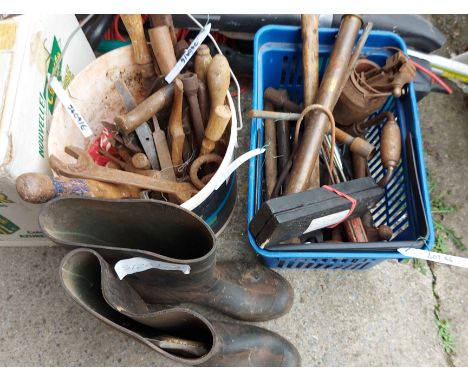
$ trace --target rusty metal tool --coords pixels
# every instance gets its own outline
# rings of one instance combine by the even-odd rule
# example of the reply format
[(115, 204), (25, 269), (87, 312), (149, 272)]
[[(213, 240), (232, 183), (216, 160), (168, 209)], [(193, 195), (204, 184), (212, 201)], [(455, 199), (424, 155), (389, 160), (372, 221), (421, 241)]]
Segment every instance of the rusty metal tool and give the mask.
[(208, 153), (210, 154), (205, 154), (198, 157), (192, 164), (190, 168), (190, 178), (195, 187), (197, 187), (200, 191), (205, 185), (205, 181), (211, 179), (212, 174), (207, 174), (209, 175), (204, 177), (201, 181), (198, 176), (198, 172), (203, 164), (210, 163), (215, 163), (219, 166), (222, 162), (223, 158), (219, 155), (212, 153)]
[(106, 168), (95, 164), (92, 159), (86, 151), (77, 147), (71, 146), (65, 146), (65, 152), (78, 160), (72, 164), (63, 162), (52, 154), (49, 159), (51, 168), (60, 175), (77, 178), (90, 179), (115, 184), (119, 184), (138, 187), (142, 189), (162, 192), (175, 195), (180, 202), (185, 202), (197, 193), (197, 191), (192, 184), (184, 182), (179, 183), (161, 179), (157, 179), (139, 174), (130, 172)]
[(132, 110), (123, 115), (116, 116), (114, 120), (119, 129), (126, 134), (133, 132), (138, 126), (150, 119), (158, 112), (168, 106), (169, 106), (173, 99), (174, 93), (174, 84), (172, 83), (160, 89), (140, 103)]
[(209, 117), (209, 113), (210, 109), (208, 93), (206, 85), (201, 81), (199, 81), (198, 98), (200, 109), (203, 125), (204, 126), (206, 127)]
[(121, 18), (126, 28), (132, 43), (133, 50), (134, 52), (135, 62), (140, 65), (143, 78), (148, 78), (154, 76), (155, 74), (152, 62), (152, 58), (148, 48), (144, 32), (142, 18), (140, 14), (120, 14)]
[[(338, 99), (339, 95), (337, 91), (345, 80), (344, 76), (346, 75), (353, 47), (359, 30), (362, 24), (362, 20), (360, 16), (352, 15), (345, 15), (342, 20), (341, 24), (330, 59), (328, 66), (320, 86), (315, 103), (321, 105), (327, 109), (332, 111)], [(312, 115), (310, 123), (305, 130), (291, 169), (290, 178), (286, 188), (286, 193), (289, 194), (304, 191), (308, 186), (310, 178), (316, 162), (318, 158), (324, 135), (326, 134), (330, 124), (327, 116), (322, 112), (315, 111)]]
[(187, 72), (179, 76), (183, 84), (184, 92), (185, 96), (188, 101), (190, 108), (191, 119), (193, 124), (194, 129), (197, 148), (200, 149), (202, 144), (203, 139), (205, 132), (205, 127), (202, 118), (198, 98), (199, 81), (196, 74)]
[(121, 134), (119, 130), (115, 124), (105, 121), (101, 121), (101, 123), (112, 135), (115, 140), (119, 143), (124, 146), (128, 149), (133, 153), (142, 152), (142, 148), (139, 142), (139, 140), (135, 132), (128, 134)]
[[(302, 52), (303, 64), (304, 101), (304, 108), (314, 103), (318, 89), (319, 81), (319, 61), (318, 50), (319, 46), (318, 33), (318, 28), (319, 20), (318, 15), (304, 14), (301, 17)], [(312, 171), (308, 186), (308, 188), (316, 188), (320, 187), (320, 171), (319, 160), (317, 160)], [(310, 114), (305, 117), (305, 127), (310, 124), (311, 118)]]
[[(340, 128), (336, 127), (335, 130), (336, 136), (336, 140), (342, 143), (349, 145), (352, 152), (355, 152), (364, 157), (367, 158), (371, 157), (375, 150), (374, 146), (365, 140), (359, 137), (354, 137)], [(270, 111), (258, 110), (253, 109), (249, 113), (250, 118), (258, 118), (290, 121), (296, 121), (300, 118), (300, 114), (294, 113), (286, 113)], [(328, 125), (326, 128), (329, 129)]]
[[(154, 143), (152, 134), (150, 126), (147, 122), (143, 122), (142, 124), (135, 129), (135, 131), (139, 139), (147, 158), (150, 162), (151, 166), (154, 170), (159, 170), (160, 166)], [(130, 92), (126, 86), (122, 81), (118, 80), (119, 81), (115, 81), (115, 86), (117, 90), (122, 98), (124, 102), (125, 107), (129, 112), (135, 109), (136, 103), (133, 97)]]
[(148, 30), (148, 32), (152, 48), (154, 54), (159, 67), (163, 75), (167, 75), (177, 63), (174, 47), (172, 43), (170, 31), (168, 26), (164, 25), (155, 27)]
[(202, 142), (200, 151), (200, 155), (210, 154), (214, 149), (217, 141), (221, 138), (231, 118), (231, 111), (228, 106), (223, 104), (216, 107), (209, 120), (208, 125), (205, 131), (205, 136)]
[(174, 100), (168, 124), (168, 131), (171, 136), (171, 156), (173, 165), (177, 167), (181, 166), (183, 163), (183, 151), (185, 136), (182, 124), (183, 89), (183, 85), (181, 79), (175, 78), (174, 83), (175, 89)]
[(201, 44), (197, 50), (194, 67), (195, 72), (198, 78), (201, 82), (206, 83), (206, 76), (208, 68), (212, 60), (209, 47), (205, 44)]
[(150, 16), (152, 23), (153, 27), (163, 26), (167, 26), (169, 30), (169, 34), (174, 48), (174, 50), (177, 43), (177, 39), (173, 22), (172, 15), (168, 14), (151, 14)]
[(302, 110), (301, 106), (289, 100), (288, 96), (286, 91), (278, 90), (272, 87), (268, 87), (264, 92), (264, 99), (271, 102), (275, 108), (280, 109), (284, 109), (287, 111), (295, 113), (300, 113)]
[(56, 197), (74, 196), (84, 196), (109, 199), (116, 199), (139, 198), (140, 189), (133, 186), (111, 184), (99, 181), (88, 179), (67, 178), (62, 176), (54, 177), (38, 173), (26, 173), (19, 176), (16, 180), (16, 187), (18, 194), (24, 201), (35, 204), (44, 203)]
[[(277, 141), (275, 124), (273, 120), (265, 120), (264, 124), (265, 142), (266, 149), (265, 158), (265, 168), (266, 190), (266, 200), (270, 199), (278, 177), (277, 162)], [(272, 110), (273, 106), (271, 102), (267, 101), (265, 103), (265, 110)]]

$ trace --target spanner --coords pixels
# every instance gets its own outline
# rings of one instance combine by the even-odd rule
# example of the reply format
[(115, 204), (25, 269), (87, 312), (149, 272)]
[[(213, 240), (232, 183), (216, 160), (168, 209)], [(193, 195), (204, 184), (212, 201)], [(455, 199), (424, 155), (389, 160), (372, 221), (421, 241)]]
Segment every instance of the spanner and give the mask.
[(142, 189), (157, 191), (175, 195), (181, 203), (185, 202), (199, 191), (190, 183), (186, 182), (175, 182), (162, 179), (155, 179), (150, 177), (135, 173), (99, 166), (95, 164), (89, 154), (83, 149), (73, 146), (65, 146), (65, 153), (77, 159), (76, 163), (71, 164), (63, 162), (52, 154), (49, 159), (51, 168), (60, 175), (76, 178), (91, 179), (116, 184), (121, 184), (139, 187)]

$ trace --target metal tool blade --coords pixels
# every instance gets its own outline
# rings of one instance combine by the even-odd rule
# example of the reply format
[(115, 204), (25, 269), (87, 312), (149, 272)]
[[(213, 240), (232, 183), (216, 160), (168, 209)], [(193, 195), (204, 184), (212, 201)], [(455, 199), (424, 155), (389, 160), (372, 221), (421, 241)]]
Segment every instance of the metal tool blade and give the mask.
[[(135, 131), (139, 139), (145, 153), (151, 165), (154, 170), (160, 170), (160, 165), (151, 129), (148, 123), (144, 122), (138, 127), (137, 127)], [(115, 82), (116, 88), (123, 100), (127, 111), (130, 111), (136, 107), (136, 103), (133, 97), (128, 89), (122, 81), (119, 80)]]

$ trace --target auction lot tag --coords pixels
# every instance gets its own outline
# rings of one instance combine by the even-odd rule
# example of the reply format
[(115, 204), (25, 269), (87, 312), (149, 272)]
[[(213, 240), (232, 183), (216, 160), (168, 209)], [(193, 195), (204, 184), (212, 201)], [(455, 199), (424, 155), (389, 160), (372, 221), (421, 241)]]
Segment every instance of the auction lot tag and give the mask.
[(453, 256), (435, 252), (413, 248), (399, 248), (398, 252), (405, 256), (441, 263), (445, 264), (459, 267), (468, 268), (468, 258), (464, 258), (457, 256)]
[(121, 280), (127, 275), (142, 272), (151, 269), (156, 269), (174, 271), (179, 271), (189, 275), (190, 271), (190, 266), (182, 264), (175, 264), (159, 261), (139, 257), (135, 257), (129, 259), (121, 260), (116, 263), (114, 269), (120, 280)]
[(202, 29), (201, 29), (199, 33), (195, 38), (190, 45), (185, 51), (176, 64), (169, 73), (165, 77), (166, 82), (170, 84), (174, 79), (181, 71), (194, 54), (198, 48), (203, 42), (209, 33), (211, 28), (211, 24), (209, 23)]
[(85, 120), (81, 115), (74, 104), (72, 102), (67, 93), (63, 88), (59, 81), (53, 76), (50, 82), (50, 86), (58, 97), (63, 105), (66, 111), (80, 130), (84, 137), (88, 138), (94, 135), (93, 132)]

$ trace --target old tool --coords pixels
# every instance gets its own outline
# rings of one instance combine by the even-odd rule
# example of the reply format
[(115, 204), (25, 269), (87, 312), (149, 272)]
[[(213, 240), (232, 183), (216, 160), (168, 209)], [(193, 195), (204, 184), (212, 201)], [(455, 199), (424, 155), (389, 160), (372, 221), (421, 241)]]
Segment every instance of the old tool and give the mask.
[(66, 292), (80, 307), (105, 324), (130, 338), (146, 345), (149, 351), (185, 365), (206, 367), (237, 366), (300, 366), (300, 355), (290, 342), (277, 334), (266, 329), (246, 324), (221, 322), (210, 319), (191, 308), (179, 306), (160, 306), (146, 303), (139, 294), (126, 280), (119, 280), (113, 271), (114, 257), (105, 251), (99, 252), (85, 248), (80, 248), (69, 252), (61, 262), (59, 277)]
[[(301, 17), (302, 53), (304, 97), (304, 108), (314, 103), (318, 89), (319, 81), (319, 60), (318, 51), (319, 47), (318, 32), (318, 27), (319, 19), (318, 15), (303, 14)], [(308, 186), (308, 188), (316, 188), (320, 187), (320, 171), (319, 160), (317, 160), (312, 171)], [(310, 122), (310, 115), (307, 115), (305, 119), (305, 125), (307, 126)]]
[[(188, 42), (185, 40), (181, 40), (179, 41), (178, 41), (174, 49), (175, 51), (176, 59), (179, 60), (183, 55), (188, 48), (189, 46)], [(193, 65), (193, 63), (189, 62), (186, 66), (186, 70), (187, 68), (188, 70), (190, 63), (192, 67)]]
[(200, 109), (203, 125), (204, 126), (206, 127), (209, 118), (210, 106), (209, 98), (207, 88), (205, 84), (199, 80), (198, 98)]
[[(336, 137), (336, 141), (349, 145), (351, 151), (356, 153), (366, 158), (370, 158), (375, 151), (375, 147), (371, 144), (365, 140), (359, 137), (354, 137), (343, 130), (337, 127), (335, 129)], [(293, 113), (286, 113), (258, 110), (253, 109), (249, 113), (250, 118), (258, 118), (290, 121), (297, 121), (301, 114)]]
[(217, 106), (224, 105), (225, 100), (230, 82), (230, 70), (228, 61), (225, 56), (218, 54), (213, 57), (207, 71), (207, 84), (211, 101), (210, 110), (210, 118), (211, 118)]
[(185, 97), (188, 101), (190, 108), (191, 119), (193, 124), (194, 129), (197, 148), (200, 149), (202, 144), (203, 138), (205, 134), (205, 126), (202, 119), (200, 108), (198, 100), (198, 96), (199, 82), (196, 74), (187, 72), (179, 76), (183, 84), (184, 92)]
[(22, 200), (31, 203), (44, 203), (55, 197), (76, 196), (83, 196), (110, 199), (116, 199), (139, 198), (140, 189), (136, 187), (123, 185), (116, 185), (88, 179), (67, 178), (62, 176), (54, 177), (38, 173), (25, 173), (16, 178), (16, 189)]
[[(135, 131), (138, 137), (151, 166), (155, 170), (159, 170), (160, 166), (154, 143), (152, 134), (151, 129), (147, 122), (143, 122), (142, 124), (135, 129)], [(115, 82), (115, 86), (120, 95), (124, 101), (125, 107), (128, 112), (132, 111), (136, 107), (136, 103), (133, 97), (128, 89), (122, 81), (119, 80)]]
[(157, 62), (162, 74), (166, 75), (170, 72), (177, 62), (169, 28), (168, 26), (164, 25), (149, 29), (148, 32), (153, 52), (155, 56)]
[(138, 169), (147, 170), (151, 168), (151, 165), (146, 155), (142, 153), (137, 153), (133, 155), (132, 159), (132, 163), (134, 167)]
[(194, 186), (201, 190), (205, 185), (204, 181), (198, 177), (198, 173), (202, 165), (208, 163), (215, 163), (219, 166), (222, 162), (223, 158), (216, 154), (212, 153), (208, 153), (200, 156), (193, 162), (190, 168), (190, 178)]
[(194, 69), (197, 76), (200, 81), (206, 84), (206, 76), (208, 68), (212, 60), (209, 47), (205, 44), (201, 44), (197, 50), (195, 58), (195, 65)]
[(177, 39), (173, 22), (172, 17), (172, 15), (168, 14), (151, 14), (150, 16), (152, 23), (153, 27), (163, 26), (167, 26), (169, 30), (169, 33), (174, 50), (177, 43)]
[(142, 19), (140, 14), (120, 14), (121, 18), (126, 28), (132, 43), (133, 50), (134, 52), (135, 62), (140, 65), (142, 76), (146, 78), (154, 76), (154, 68), (153, 68), (151, 55), (148, 49), (143, 27)]
[(283, 242), (289, 239), (299, 237), (305, 234), (339, 223), (345, 219), (351, 219), (364, 213), (368, 208), (373, 206), (384, 194), (383, 189), (377, 186), (375, 181), (370, 177), (334, 184), (333, 188), (353, 198), (357, 204), (352, 211), (352, 203), (347, 199), (323, 187), (302, 192), (271, 199), (263, 203), (250, 223), (249, 229), (259, 245), (264, 248)]
[(202, 143), (200, 151), (200, 154), (203, 155), (210, 153), (214, 150), (216, 143), (222, 136), (231, 118), (231, 112), (228, 106), (223, 104), (216, 107), (209, 120)]
[(162, 88), (147, 98), (139, 104), (131, 111), (123, 115), (116, 116), (114, 120), (119, 129), (124, 133), (131, 133), (144, 122), (148, 120), (158, 112), (169, 105), (172, 101), (174, 93), (174, 84), (172, 83)]
[(276, 318), (285, 314), (291, 308), (293, 300), (293, 291), (288, 282), (280, 275), (255, 262), (230, 261), (218, 262), (215, 257), (221, 258), (216, 249), (217, 239), (209, 226), (194, 213), (182, 207), (166, 202), (150, 200), (132, 200), (109, 201), (86, 198), (61, 198), (49, 202), (41, 212), (39, 219), (41, 229), (51, 239), (65, 244), (99, 250), (115, 261), (135, 257), (142, 257), (184, 269), (186, 273), (181, 271), (153, 268), (126, 276), (124, 280), (146, 301), (153, 304), (174, 304), (188, 302), (210, 307), (237, 319), (252, 321), (261, 321)]
[[(275, 124), (273, 120), (265, 120), (264, 124), (265, 142), (266, 149), (265, 158), (265, 170), (266, 188), (265, 186), (266, 194), (266, 200), (270, 199), (274, 187), (277, 181), (278, 174), (277, 165), (277, 144)], [(265, 110), (273, 110), (273, 106), (270, 101), (265, 101)]]
[(396, 97), (400, 96), (402, 92), (402, 88), (408, 83), (413, 80), (416, 74), (416, 70), (414, 66), (401, 51), (396, 54), (387, 58), (386, 64), (382, 67), (373, 61), (366, 59), (358, 59), (355, 69), (351, 74), (343, 89), (342, 93), (334, 111), (334, 115), (338, 123), (345, 126), (360, 122), (382, 107), (388, 96), (392, 95)]
[[(316, 103), (331, 111), (334, 107), (340, 95), (336, 92), (345, 79), (344, 77), (347, 71), (352, 50), (359, 30), (362, 24), (362, 20), (360, 16), (352, 15), (346, 15), (343, 18), (328, 65), (326, 70), (317, 95)], [(310, 123), (305, 130), (291, 169), (290, 178), (286, 188), (286, 193), (289, 194), (305, 190), (308, 186), (311, 175), (318, 157), (324, 136), (328, 129), (330, 124), (326, 115), (322, 112), (317, 111), (312, 114)]]
[(390, 181), (401, 157), (401, 135), (400, 128), (392, 112), (384, 112), (375, 117), (368, 120), (360, 124), (354, 124), (350, 127), (349, 131), (356, 135), (364, 135), (366, 130), (370, 127), (382, 122), (386, 121), (382, 128), (380, 142), (380, 152), (381, 162), (386, 172), (380, 180), (378, 184), (383, 187)]
[(171, 154), (172, 162), (174, 166), (179, 167), (184, 162), (183, 157), (183, 151), (185, 136), (182, 124), (182, 116), (183, 94), (183, 85), (180, 79), (176, 78), (174, 82), (175, 89), (174, 100), (168, 124), (168, 131), (171, 136)]
[(171, 156), (165, 134), (161, 129), (157, 118), (153, 115), (153, 121), (154, 131), (153, 136), (159, 159), (161, 167), (161, 172), (166, 173), (166, 178), (173, 181), (176, 181), (176, 178), (172, 161)]
[(287, 111), (295, 113), (300, 113), (303, 109), (298, 105), (290, 100), (287, 96), (287, 92), (283, 92), (272, 87), (268, 87), (264, 92), (264, 99), (271, 102), (275, 108), (280, 109), (284, 109)]
[(278, 168), (278, 172), (281, 173), (286, 166), (290, 158), (291, 151), (290, 144), (290, 131), (288, 122), (284, 120), (278, 120), (276, 123), (276, 132)]
[(119, 184), (138, 187), (139, 188), (162, 192), (176, 195), (180, 202), (185, 202), (198, 192), (190, 183), (178, 183), (161, 179), (156, 179), (146, 176), (130, 172), (111, 169), (99, 166), (95, 164), (85, 150), (72, 146), (65, 146), (65, 152), (78, 160), (73, 164), (63, 162), (53, 155), (50, 156), (50, 165), (53, 170), (60, 175), (71, 177), (89, 179), (115, 184)]
[(135, 132), (128, 134), (121, 134), (117, 126), (113, 123), (105, 121), (101, 121), (101, 123), (112, 135), (115, 140), (119, 143), (124, 146), (132, 152), (135, 153), (143, 151), (138, 138)]

